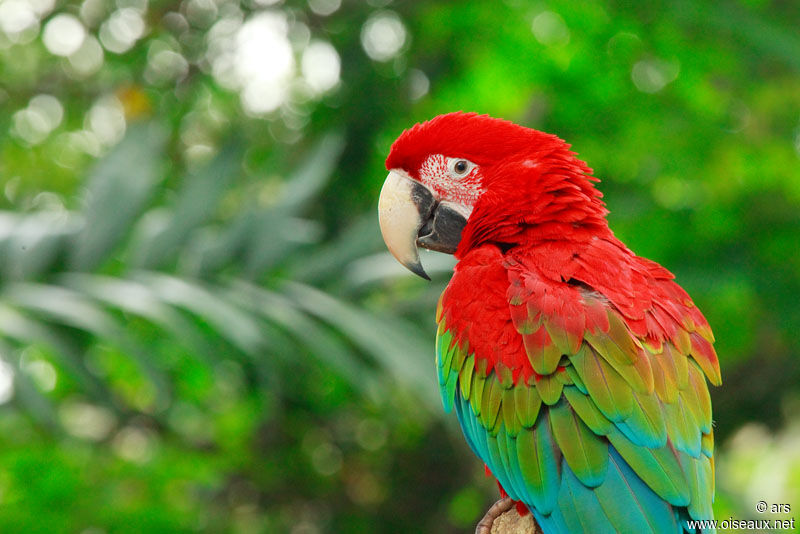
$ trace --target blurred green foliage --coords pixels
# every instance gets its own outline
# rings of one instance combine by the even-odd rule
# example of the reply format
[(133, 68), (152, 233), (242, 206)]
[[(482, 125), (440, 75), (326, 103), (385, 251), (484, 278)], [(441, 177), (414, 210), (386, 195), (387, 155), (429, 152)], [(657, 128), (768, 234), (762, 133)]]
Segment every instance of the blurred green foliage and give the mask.
[(491, 113), (566, 138), (602, 180), (612, 227), (633, 250), (670, 268), (704, 311), (717, 335), (725, 385), (713, 391), (719, 454), (717, 516), (751, 518), (756, 500), (787, 502), (800, 510), (800, 455), (797, 448), (800, 305), (800, 39), (796, 32), (800, 9), (792, 3), (760, 1), (622, 3), (512, 0), (500, 2), (145, 0), (0, 0), (0, 180), (0, 518), (1, 532), (468, 532), (495, 494), (451, 418), (442, 418), (432, 375), (433, 309), (453, 263), (437, 255), (422, 258), (435, 283), (412, 279), (384, 251), (373, 212), (389, 146), (402, 129), (440, 113), (460, 109)]

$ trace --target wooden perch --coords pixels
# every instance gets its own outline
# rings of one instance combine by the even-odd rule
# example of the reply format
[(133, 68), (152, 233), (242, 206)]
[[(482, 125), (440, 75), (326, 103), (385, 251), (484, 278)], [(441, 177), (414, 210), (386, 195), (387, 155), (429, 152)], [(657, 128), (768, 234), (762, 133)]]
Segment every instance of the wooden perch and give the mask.
[(507, 498), (498, 501), (488, 510), (486, 514), (478, 524), (476, 528), (475, 534), (542, 534), (541, 530), (535, 521), (532, 514), (526, 514), (524, 517), (519, 515), (511, 499)]

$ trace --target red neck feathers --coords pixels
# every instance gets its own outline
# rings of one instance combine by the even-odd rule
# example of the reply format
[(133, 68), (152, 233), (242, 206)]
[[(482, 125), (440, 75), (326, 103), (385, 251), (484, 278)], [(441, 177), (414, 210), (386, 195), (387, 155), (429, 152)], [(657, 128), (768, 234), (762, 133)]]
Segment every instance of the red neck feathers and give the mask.
[(495, 243), (504, 248), (535, 246), (543, 242), (555, 241), (583, 243), (594, 237), (611, 237), (605, 216), (608, 212), (602, 199), (602, 194), (592, 183), (600, 180), (591, 176), (592, 170), (571, 151), (569, 145), (557, 137), (529, 129), (537, 135), (536, 143), (519, 152), (507, 155), (483, 170), (486, 191), (476, 204), (464, 231), (456, 257), (460, 258), (470, 250), (485, 243)]

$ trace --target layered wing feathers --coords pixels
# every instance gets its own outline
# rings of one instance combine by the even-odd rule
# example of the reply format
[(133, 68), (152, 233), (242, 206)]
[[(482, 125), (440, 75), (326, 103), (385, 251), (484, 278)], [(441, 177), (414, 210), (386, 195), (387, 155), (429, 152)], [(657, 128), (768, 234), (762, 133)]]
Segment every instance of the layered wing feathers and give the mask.
[(680, 532), (686, 518), (709, 519), (713, 496), (713, 441), (710, 399), (706, 380), (719, 383), (719, 371), (713, 351), (711, 332), (698, 314), (680, 317), (680, 306), (664, 305), (668, 311), (657, 315), (670, 318), (672, 337), (637, 336), (620, 310), (593, 289), (564, 283), (562, 287), (538, 287), (518, 269), (509, 268), (506, 298), (508, 325), (521, 340), (522, 357), (502, 359), (485, 347), (473, 348), (457, 329), (463, 321), (448, 311), (446, 300), (438, 312), (437, 365), (444, 408), (455, 409), (468, 443), (513, 499), (526, 503), (546, 532)]

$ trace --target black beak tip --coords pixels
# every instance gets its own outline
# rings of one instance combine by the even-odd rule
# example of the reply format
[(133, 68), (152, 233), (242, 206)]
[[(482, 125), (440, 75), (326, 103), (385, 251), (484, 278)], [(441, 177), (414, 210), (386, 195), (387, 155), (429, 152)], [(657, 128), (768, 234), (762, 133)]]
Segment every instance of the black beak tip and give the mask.
[(410, 270), (410, 271), (424, 279), (430, 281), (431, 279), (425, 271), (422, 266), (420, 262), (415, 263), (411, 264), (405, 266)]

